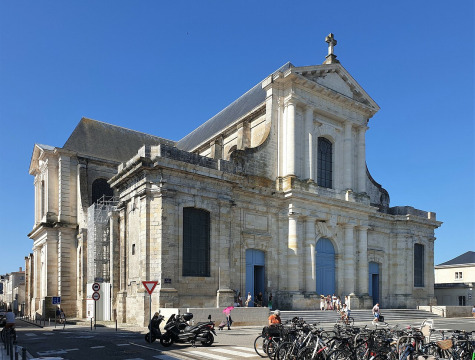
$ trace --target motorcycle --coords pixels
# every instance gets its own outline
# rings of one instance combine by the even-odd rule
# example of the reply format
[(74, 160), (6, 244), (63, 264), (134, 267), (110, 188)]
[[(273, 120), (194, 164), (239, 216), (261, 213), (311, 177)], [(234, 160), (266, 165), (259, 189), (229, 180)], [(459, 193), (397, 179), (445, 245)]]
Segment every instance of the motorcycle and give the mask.
[(194, 326), (188, 325), (188, 321), (193, 318), (193, 313), (186, 313), (181, 316), (173, 314), (168, 320), (164, 329), (166, 332), (161, 336), (160, 341), (161, 345), (165, 347), (171, 346), (174, 342), (179, 343), (183, 343), (190, 342), (194, 348), (195, 342), (199, 341), (204, 346), (210, 346), (213, 344), (216, 333), (214, 329), (215, 325), (213, 321), (211, 321), (211, 315), (208, 316), (208, 322), (200, 322)]
[(160, 315), (160, 311), (158, 314), (156, 313), (153, 318), (152, 318), (148, 327), (150, 331), (150, 332), (145, 335), (145, 341), (149, 343), (153, 343), (156, 339), (160, 339), (161, 337), (161, 332), (159, 327), (161, 323), (164, 319), (164, 315)]

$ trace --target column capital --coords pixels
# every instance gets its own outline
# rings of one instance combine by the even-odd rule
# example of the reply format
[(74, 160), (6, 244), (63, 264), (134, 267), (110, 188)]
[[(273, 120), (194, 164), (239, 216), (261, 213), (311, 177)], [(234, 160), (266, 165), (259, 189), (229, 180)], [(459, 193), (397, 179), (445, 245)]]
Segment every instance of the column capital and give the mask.
[(366, 231), (370, 229), (371, 229), (371, 227), (367, 225), (357, 225), (356, 228), (360, 230)]

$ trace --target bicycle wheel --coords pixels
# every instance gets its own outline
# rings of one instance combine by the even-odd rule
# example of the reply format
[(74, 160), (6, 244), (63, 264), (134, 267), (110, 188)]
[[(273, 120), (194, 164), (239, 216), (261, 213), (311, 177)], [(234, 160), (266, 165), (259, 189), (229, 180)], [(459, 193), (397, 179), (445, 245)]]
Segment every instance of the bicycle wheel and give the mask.
[(275, 353), (280, 343), (273, 338), (272, 338), (268, 340), (266, 347), (266, 352), (268, 357), (272, 360), (275, 358)]
[(254, 349), (258, 356), (259, 355), (261, 357), (266, 357), (267, 338), (261, 335), (257, 336), (254, 342)]
[(327, 357), (326, 359), (329, 360), (344, 360), (351, 359), (353, 358), (351, 353), (347, 351), (343, 350), (335, 350), (331, 352), (330, 352)]
[(326, 360), (323, 349), (317, 349), (315, 352), (315, 346), (307, 346), (305, 347), (299, 351), (297, 358), (300, 360)]
[(293, 360), (297, 359), (298, 354), (294, 354), (295, 347), (293, 342), (282, 342), (277, 348), (275, 352), (275, 360)]

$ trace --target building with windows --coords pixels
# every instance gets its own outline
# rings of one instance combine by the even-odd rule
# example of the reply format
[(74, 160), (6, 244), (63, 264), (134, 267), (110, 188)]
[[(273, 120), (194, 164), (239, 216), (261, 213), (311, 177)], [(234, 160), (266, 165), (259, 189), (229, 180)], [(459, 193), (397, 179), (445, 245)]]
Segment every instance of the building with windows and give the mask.
[(290, 63), (285, 64), (209, 120), (179, 141), (172, 141), (88, 119), (82, 119), (62, 148), (35, 144), (30, 170), (35, 179), (35, 225), (29, 236), (34, 241), (33, 252), (27, 261), (31, 270), (30, 311), (46, 310), (49, 296), (61, 296), (62, 306), (71, 315), (86, 316), (91, 283), (97, 282), (109, 292), (105, 297), (110, 304), (110, 312), (121, 321), (142, 323), (148, 315), (148, 295), (141, 281), (155, 280), (159, 282), (152, 295), (153, 302), (161, 307), (206, 307), (227, 306), (233, 303), (236, 292), (273, 294), (273, 305), (285, 310), (318, 308), (320, 294), (336, 294), (350, 297), (352, 308), (368, 308), (378, 301), (387, 308), (434, 304), (434, 230), (441, 225), (435, 214), (406, 206), (389, 207), (389, 194), (372, 178), (366, 165), (365, 140), (369, 121), (380, 108), (340, 63), (333, 51), (336, 42), (331, 33), (327, 38), (329, 52), (322, 65), (298, 67)]
[(460, 256), (435, 266), (435, 294), (438, 305), (455, 306), (469, 306), (475, 303), (473, 296), (474, 295), (473, 288), (475, 284), (475, 251), (468, 251)]
[(17, 315), (23, 314), (24, 310), (25, 302), (25, 270), (24, 272), (20, 266), (19, 271), (12, 272), (7, 274), (0, 277), (0, 308), (11, 308), (13, 312)]

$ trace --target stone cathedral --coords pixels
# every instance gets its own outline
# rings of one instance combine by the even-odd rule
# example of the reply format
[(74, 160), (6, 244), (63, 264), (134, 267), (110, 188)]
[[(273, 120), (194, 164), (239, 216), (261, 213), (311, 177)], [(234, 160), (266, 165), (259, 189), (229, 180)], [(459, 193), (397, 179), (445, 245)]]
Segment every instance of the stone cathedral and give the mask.
[(154, 304), (169, 308), (229, 306), (237, 293), (273, 295), (274, 306), (283, 309), (317, 309), (320, 295), (334, 294), (351, 298), (351, 308), (370, 308), (376, 301), (386, 308), (413, 308), (419, 305), (434, 304), (434, 232), (441, 224), (433, 213), (406, 206), (390, 207), (388, 192), (372, 178), (365, 162), (365, 140), (369, 121), (380, 108), (339, 62), (334, 52), (336, 41), (331, 33), (327, 38), (328, 54), (321, 65), (297, 67), (290, 63), (285, 64), (217, 114), (180, 140), (174, 141), (85, 118), (81, 120), (63, 147), (35, 144), (29, 171), (34, 178), (35, 194), (34, 226), (29, 235), (33, 242), (33, 251), (26, 259), (28, 310), (30, 314), (47, 311), (50, 298), (60, 296), (62, 307), (70, 317), (89, 317), (88, 302), (92, 293), (89, 285), (97, 281), (108, 293), (104, 310), (120, 322), (142, 322), (148, 315), (148, 295), (141, 281), (159, 281), (152, 295)]

